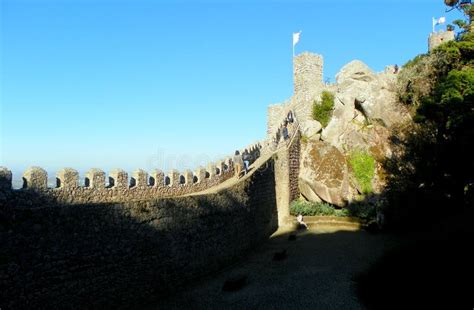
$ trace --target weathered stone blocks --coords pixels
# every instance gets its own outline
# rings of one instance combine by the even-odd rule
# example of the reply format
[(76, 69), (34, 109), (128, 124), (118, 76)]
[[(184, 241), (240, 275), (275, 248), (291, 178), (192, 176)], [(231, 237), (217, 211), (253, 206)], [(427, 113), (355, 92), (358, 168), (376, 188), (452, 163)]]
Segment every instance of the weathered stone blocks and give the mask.
[(34, 166), (36, 167), (31, 167), (26, 170), (23, 175), (23, 188), (27, 189), (36, 190), (42, 190), (47, 189), (48, 185), (47, 180), (47, 173), (44, 169)]
[(168, 185), (175, 187), (179, 185), (180, 183), (180, 176), (181, 176), (179, 171), (177, 170), (171, 170), (168, 175), (168, 176), (170, 180), (170, 184)]
[(86, 173), (85, 184), (85, 186), (89, 188), (101, 189), (105, 188), (105, 172), (99, 169), (93, 168)]
[(306, 94), (311, 95), (314, 90), (319, 86), (323, 86), (323, 57), (320, 55), (306, 52), (298, 55), (293, 58), (294, 70), (294, 90), (295, 94)]
[(158, 169), (154, 169), (150, 174), (150, 184), (154, 187), (163, 187), (165, 184), (165, 179), (164, 181), (165, 176), (164, 172)]
[(128, 187), (128, 173), (125, 171), (121, 169), (113, 169), (109, 174), (109, 187), (119, 189), (127, 189)]
[(137, 169), (139, 170), (135, 170), (132, 175), (130, 187), (143, 188), (147, 187), (148, 185), (148, 173), (145, 171), (141, 169)]
[(66, 189), (77, 188), (79, 185), (79, 172), (71, 168), (64, 168), (57, 172), (57, 188), (62, 188)]
[(217, 167), (216, 173), (217, 175), (221, 175), (225, 170), (224, 171), (225, 167), (225, 163), (223, 161), (220, 161), (216, 162), (216, 169)]
[(193, 179), (194, 175), (192, 171), (188, 169), (189, 170), (187, 170), (183, 173), (184, 179), (185, 177), (185, 182), (184, 184), (188, 185), (192, 185), (193, 183)]
[(203, 167), (199, 167), (195, 172), (195, 176), (197, 179), (198, 180), (194, 183), (201, 183), (205, 181), (207, 176), (211, 174), (210, 173), (206, 171), (207, 170)]
[(209, 178), (211, 179), (215, 179), (213, 178), (217, 175), (217, 171), (216, 164), (214, 163), (209, 163), (207, 167), (207, 170), (209, 174)]

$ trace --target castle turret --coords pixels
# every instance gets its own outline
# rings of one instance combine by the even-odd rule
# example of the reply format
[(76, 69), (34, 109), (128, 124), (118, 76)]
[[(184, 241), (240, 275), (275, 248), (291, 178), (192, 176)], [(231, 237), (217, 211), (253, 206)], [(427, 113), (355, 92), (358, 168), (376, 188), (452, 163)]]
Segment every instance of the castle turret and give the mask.
[(442, 44), (447, 42), (452, 41), (455, 39), (455, 35), (454, 31), (450, 30), (446, 31), (444, 31), (434, 32), (430, 33), (429, 40), (429, 51), (430, 51)]

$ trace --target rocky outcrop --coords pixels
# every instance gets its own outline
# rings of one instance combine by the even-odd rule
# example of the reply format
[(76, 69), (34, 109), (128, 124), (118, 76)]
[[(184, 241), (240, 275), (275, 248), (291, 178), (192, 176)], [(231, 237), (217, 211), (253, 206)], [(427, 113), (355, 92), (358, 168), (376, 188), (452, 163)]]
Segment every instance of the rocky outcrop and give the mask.
[(336, 77), (337, 85), (337, 90), (335, 94), (335, 103), (333, 116), (329, 124), (322, 132), (322, 140), (326, 141), (342, 150), (342, 149), (350, 147), (345, 144), (349, 141), (356, 141), (356, 143), (351, 143), (367, 149), (369, 146), (363, 136), (368, 134), (360, 134), (367, 126), (376, 124), (388, 128), (394, 124), (399, 123), (408, 118), (408, 114), (398, 103), (395, 88), (396, 77), (393, 73), (387, 72), (376, 74), (366, 65), (360, 61), (356, 60), (343, 67)]
[(302, 144), (301, 151), (300, 173), (299, 177), (300, 189), (301, 194), (307, 199), (311, 201), (319, 202), (319, 199), (338, 206), (343, 207), (349, 198), (349, 178), (348, 169), (345, 157), (337, 148), (323, 141), (310, 141), (310, 142)]
[[(322, 56), (304, 54), (296, 57), (294, 65), (295, 83), (295, 93), (290, 100), (279, 106), (272, 106), (269, 110), (269, 133), (273, 136), (288, 111), (292, 111), (299, 122), (301, 134), (304, 138), (301, 150), (299, 180), (299, 191), (307, 200), (318, 202), (322, 200), (335, 205), (342, 206), (363, 190), (357, 188), (357, 183), (348, 164), (350, 155), (355, 149), (367, 152), (376, 159), (375, 176), (372, 183), (375, 192), (382, 192), (384, 185), (384, 172), (380, 163), (392, 154), (389, 141), (392, 129), (410, 119), (409, 113), (398, 103), (397, 90), (397, 71), (394, 66), (389, 66), (381, 73), (374, 72), (365, 64), (358, 60), (353, 61), (343, 67), (337, 75), (335, 84), (322, 83)], [(312, 108), (315, 101), (319, 101), (323, 91), (331, 92), (334, 96), (334, 107), (329, 124), (324, 129), (312, 116)]]
[(386, 157), (390, 157), (392, 153), (389, 142), (390, 131), (392, 126), (405, 121), (409, 119), (408, 112), (398, 104), (396, 92), (396, 75), (393, 70), (386, 70), (382, 73), (375, 73), (361, 61), (355, 60), (342, 68), (336, 77), (336, 84), (325, 87), (334, 93), (334, 108), (332, 117), (328, 125), (323, 130), (317, 121), (304, 121), (301, 125), (301, 132), (308, 138), (308, 142), (302, 145), (299, 181), (300, 192), (307, 200), (315, 202), (324, 201), (341, 207), (355, 195), (360, 192), (347, 164), (349, 155), (354, 150), (365, 150), (377, 160), (373, 187), (375, 192), (383, 191), (384, 184), (384, 172), (380, 164)]
[(376, 78), (375, 74), (367, 65), (362, 62), (358, 60), (354, 60), (343, 67), (340, 71), (336, 76), (336, 81), (340, 86), (344, 82), (350, 80), (365, 82), (373, 82)]

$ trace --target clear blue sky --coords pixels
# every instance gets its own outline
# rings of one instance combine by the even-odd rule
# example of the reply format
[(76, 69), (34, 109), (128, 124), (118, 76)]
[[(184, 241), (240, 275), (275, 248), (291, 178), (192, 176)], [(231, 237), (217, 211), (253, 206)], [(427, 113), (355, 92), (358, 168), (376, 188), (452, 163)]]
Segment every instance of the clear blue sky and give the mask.
[(271, 0), (235, 1), (70, 0), (1, 0), (1, 124), (0, 165), (10, 167), (17, 175), (30, 165), (42, 166), (52, 173), (62, 167), (72, 167), (82, 171), (95, 167), (107, 170), (117, 167), (131, 171), (136, 168), (150, 169), (163, 165), (181, 168), (216, 158), (264, 137), (266, 128), (266, 111), (269, 104), (281, 102), (292, 95), (292, 69), (291, 58), (292, 32), (303, 30), (297, 52), (310, 51), (322, 54), (325, 60), (324, 76), (332, 79), (342, 66), (353, 59), (360, 59), (379, 72), (388, 64), (401, 64), (427, 49), (427, 37), (431, 29), (431, 17), (446, 16), (448, 22), (461, 16), (457, 13), (446, 13), (442, 0), (378, 1), (325, 1)]

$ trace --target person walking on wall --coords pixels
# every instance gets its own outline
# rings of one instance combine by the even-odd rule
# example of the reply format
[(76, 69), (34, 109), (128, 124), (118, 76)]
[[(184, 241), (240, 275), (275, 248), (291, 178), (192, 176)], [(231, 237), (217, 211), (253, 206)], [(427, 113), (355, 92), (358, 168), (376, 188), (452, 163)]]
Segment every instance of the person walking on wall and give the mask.
[(247, 174), (249, 169), (250, 162), (251, 156), (246, 148), (242, 155), (242, 157), (244, 165), (244, 173)]
[(234, 167), (235, 171), (235, 175), (238, 179), (240, 176), (240, 174), (242, 170), (243, 164), (242, 156), (238, 150), (236, 150), (233, 159)]
[(282, 130), (282, 135), (284, 139), (284, 140), (288, 140), (289, 137), (287, 125), (287, 123), (285, 120)]
[(294, 121), (293, 114), (294, 113), (290, 110), (287, 115), (287, 119), (286, 119), (288, 123), (293, 123)]
[(281, 132), (282, 130), (281, 125), (276, 132), (275, 137), (275, 147), (277, 147), (280, 141), (281, 137)]

